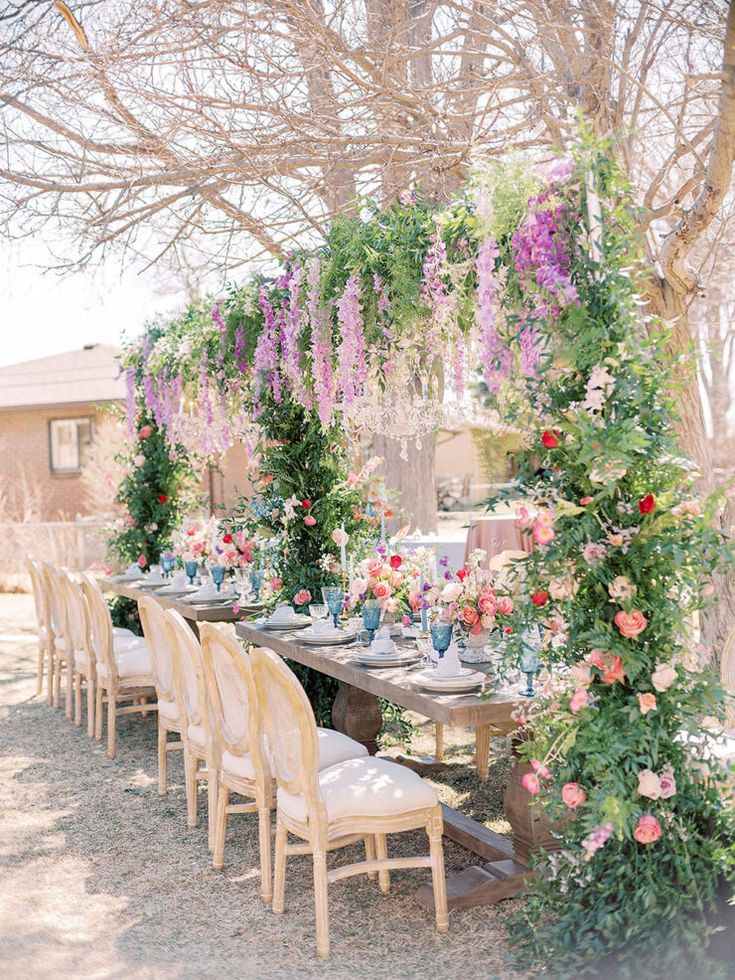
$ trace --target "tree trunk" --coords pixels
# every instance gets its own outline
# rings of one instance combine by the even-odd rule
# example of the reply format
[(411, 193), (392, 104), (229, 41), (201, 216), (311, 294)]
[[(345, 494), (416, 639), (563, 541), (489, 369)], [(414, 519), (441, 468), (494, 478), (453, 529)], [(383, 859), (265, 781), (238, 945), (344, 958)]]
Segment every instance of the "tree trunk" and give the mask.
[(383, 471), (387, 488), (398, 492), (398, 499), (394, 508), (396, 516), (387, 523), (388, 532), (394, 533), (403, 524), (410, 523), (412, 529), (419, 529), (424, 533), (436, 533), (437, 523), (435, 454), (435, 438), (432, 433), (424, 438), (422, 448), (418, 449), (409, 440), (408, 460), (401, 459), (401, 444), (397, 440), (378, 435), (373, 436), (373, 453), (384, 458)]

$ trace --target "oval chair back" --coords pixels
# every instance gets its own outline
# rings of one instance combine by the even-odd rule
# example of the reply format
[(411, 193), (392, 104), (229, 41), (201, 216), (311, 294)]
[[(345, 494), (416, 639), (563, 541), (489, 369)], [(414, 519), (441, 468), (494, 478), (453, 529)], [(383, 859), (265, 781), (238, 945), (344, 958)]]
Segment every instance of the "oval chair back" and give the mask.
[(60, 580), (62, 572), (60, 568), (48, 562), (41, 562), (42, 571), (47, 588), (48, 611), (53, 640), (62, 642), (59, 646), (59, 651), (63, 650), (63, 642), (65, 642), (67, 629), (66, 620), (66, 613)]
[(91, 667), (94, 668), (94, 657), (90, 656), (89, 643), (89, 617), (86, 602), (81, 588), (68, 573), (62, 572), (59, 579), (66, 610), (67, 634), (71, 649), (71, 653), (75, 660), (78, 652), (91, 661)]
[(270, 779), (270, 768), (267, 762), (258, 714), (257, 694), (251, 665), (247, 654), (235, 638), (210, 623), (203, 623), (200, 629), (202, 654), (214, 740), (218, 742), (220, 750), (238, 758), (250, 754), (257, 780), (264, 786)]
[(253, 648), (251, 655), (261, 721), (267, 738), (272, 769), (279, 788), (292, 795), (303, 795), (310, 815), (323, 812), (323, 803), (318, 788), (319, 757), (317, 728), (312, 707), (298, 679), (276, 654), (266, 648)]
[(29, 558), (26, 563), (31, 582), (39, 631), (39, 635), (42, 630), (49, 631), (49, 611), (47, 595), (47, 591), (48, 587), (45, 581), (40, 563), (33, 559)]
[[(173, 657), (176, 698), (180, 708), (183, 712), (185, 724), (182, 725), (182, 737), (185, 742), (190, 738), (206, 747), (210, 747), (211, 741), (204, 670), (200, 644), (193, 632), (181, 615), (175, 610), (167, 609), (165, 613)], [(191, 728), (198, 730), (192, 735)]]
[(144, 634), (149, 652), (159, 701), (177, 703), (174, 675), (174, 655), (171, 648), (171, 638), (165, 613), (160, 604), (150, 596), (143, 596), (138, 601), (138, 607)]
[(103, 664), (106, 683), (108, 687), (118, 684), (117, 667), (113, 650), (113, 632), (110, 612), (98, 583), (89, 573), (82, 573), (80, 577), (81, 585), (86, 602), (89, 616), (89, 645), (96, 662), (97, 668)]

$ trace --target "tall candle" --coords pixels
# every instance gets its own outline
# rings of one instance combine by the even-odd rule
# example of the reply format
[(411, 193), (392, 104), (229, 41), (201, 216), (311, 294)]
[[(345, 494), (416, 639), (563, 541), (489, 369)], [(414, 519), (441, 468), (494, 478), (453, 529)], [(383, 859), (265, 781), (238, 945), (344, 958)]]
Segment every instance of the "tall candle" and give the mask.
[(345, 572), (347, 567), (346, 556), (346, 536), (344, 526), (342, 523), (341, 528), (340, 548), (341, 556), (341, 568), (343, 573)]
[(385, 517), (384, 510), (381, 510), (381, 541), (385, 541)]
[(427, 615), (427, 611), (424, 604), (424, 579), (422, 574), (420, 578), (419, 589), (421, 600), (421, 606), (420, 610), (421, 620), (421, 628), (424, 633), (428, 630)]

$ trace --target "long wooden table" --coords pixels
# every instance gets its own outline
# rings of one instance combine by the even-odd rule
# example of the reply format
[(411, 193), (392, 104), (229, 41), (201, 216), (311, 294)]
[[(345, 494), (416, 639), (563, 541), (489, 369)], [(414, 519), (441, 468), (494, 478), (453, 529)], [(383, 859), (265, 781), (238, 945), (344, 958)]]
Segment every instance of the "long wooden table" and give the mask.
[(100, 584), (102, 589), (131, 599), (137, 602), (144, 595), (152, 596), (165, 608), (175, 609), (186, 619), (194, 632), (198, 635), (198, 623), (203, 622), (216, 622), (230, 623), (236, 621), (242, 614), (233, 612), (233, 604), (224, 604), (220, 603), (209, 606), (193, 605), (182, 600), (178, 597), (169, 597), (159, 594), (159, 590), (141, 589), (135, 586), (134, 581), (128, 582), (122, 582), (112, 579), (101, 579)]

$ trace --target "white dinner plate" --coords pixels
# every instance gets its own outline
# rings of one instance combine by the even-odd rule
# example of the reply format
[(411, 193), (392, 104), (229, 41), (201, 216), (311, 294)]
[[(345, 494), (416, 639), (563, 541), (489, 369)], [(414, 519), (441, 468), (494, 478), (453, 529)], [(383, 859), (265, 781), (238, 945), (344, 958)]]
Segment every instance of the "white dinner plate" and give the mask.
[(312, 624), (310, 617), (298, 617), (283, 623), (274, 623), (264, 620), (255, 621), (250, 625), (255, 625), (259, 628), (269, 631), (278, 632), (284, 632), (303, 629)]
[(154, 590), (163, 588), (166, 584), (166, 581), (162, 579), (157, 581), (143, 580), (133, 580), (138, 588)]
[(208, 606), (231, 605), (236, 602), (235, 596), (216, 596), (209, 597), (198, 597), (192, 596), (182, 597), (182, 601), (192, 605), (201, 606)]
[(418, 651), (412, 651), (402, 654), (398, 653), (394, 654), (372, 654), (365, 650), (357, 650), (353, 655), (353, 660), (361, 665), (374, 668), (400, 666), (407, 666), (415, 663), (422, 657)]
[(424, 671), (414, 675), (412, 679), (423, 688), (436, 692), (449, 693), (459, 693), (479, 688), (486, 679), (486, 675), (463, 667), (460, 675), (452, 677), (438, 677), (435, 671)]
[(334, 646), (343, 645), (352, 642), (358, 635), (358, 631), (354, 631), (346, 630), (328, 634), (315, 633), (310, 629), (306, 629), (300, 633), (299, 640), (309, 645), (320, 646)]

